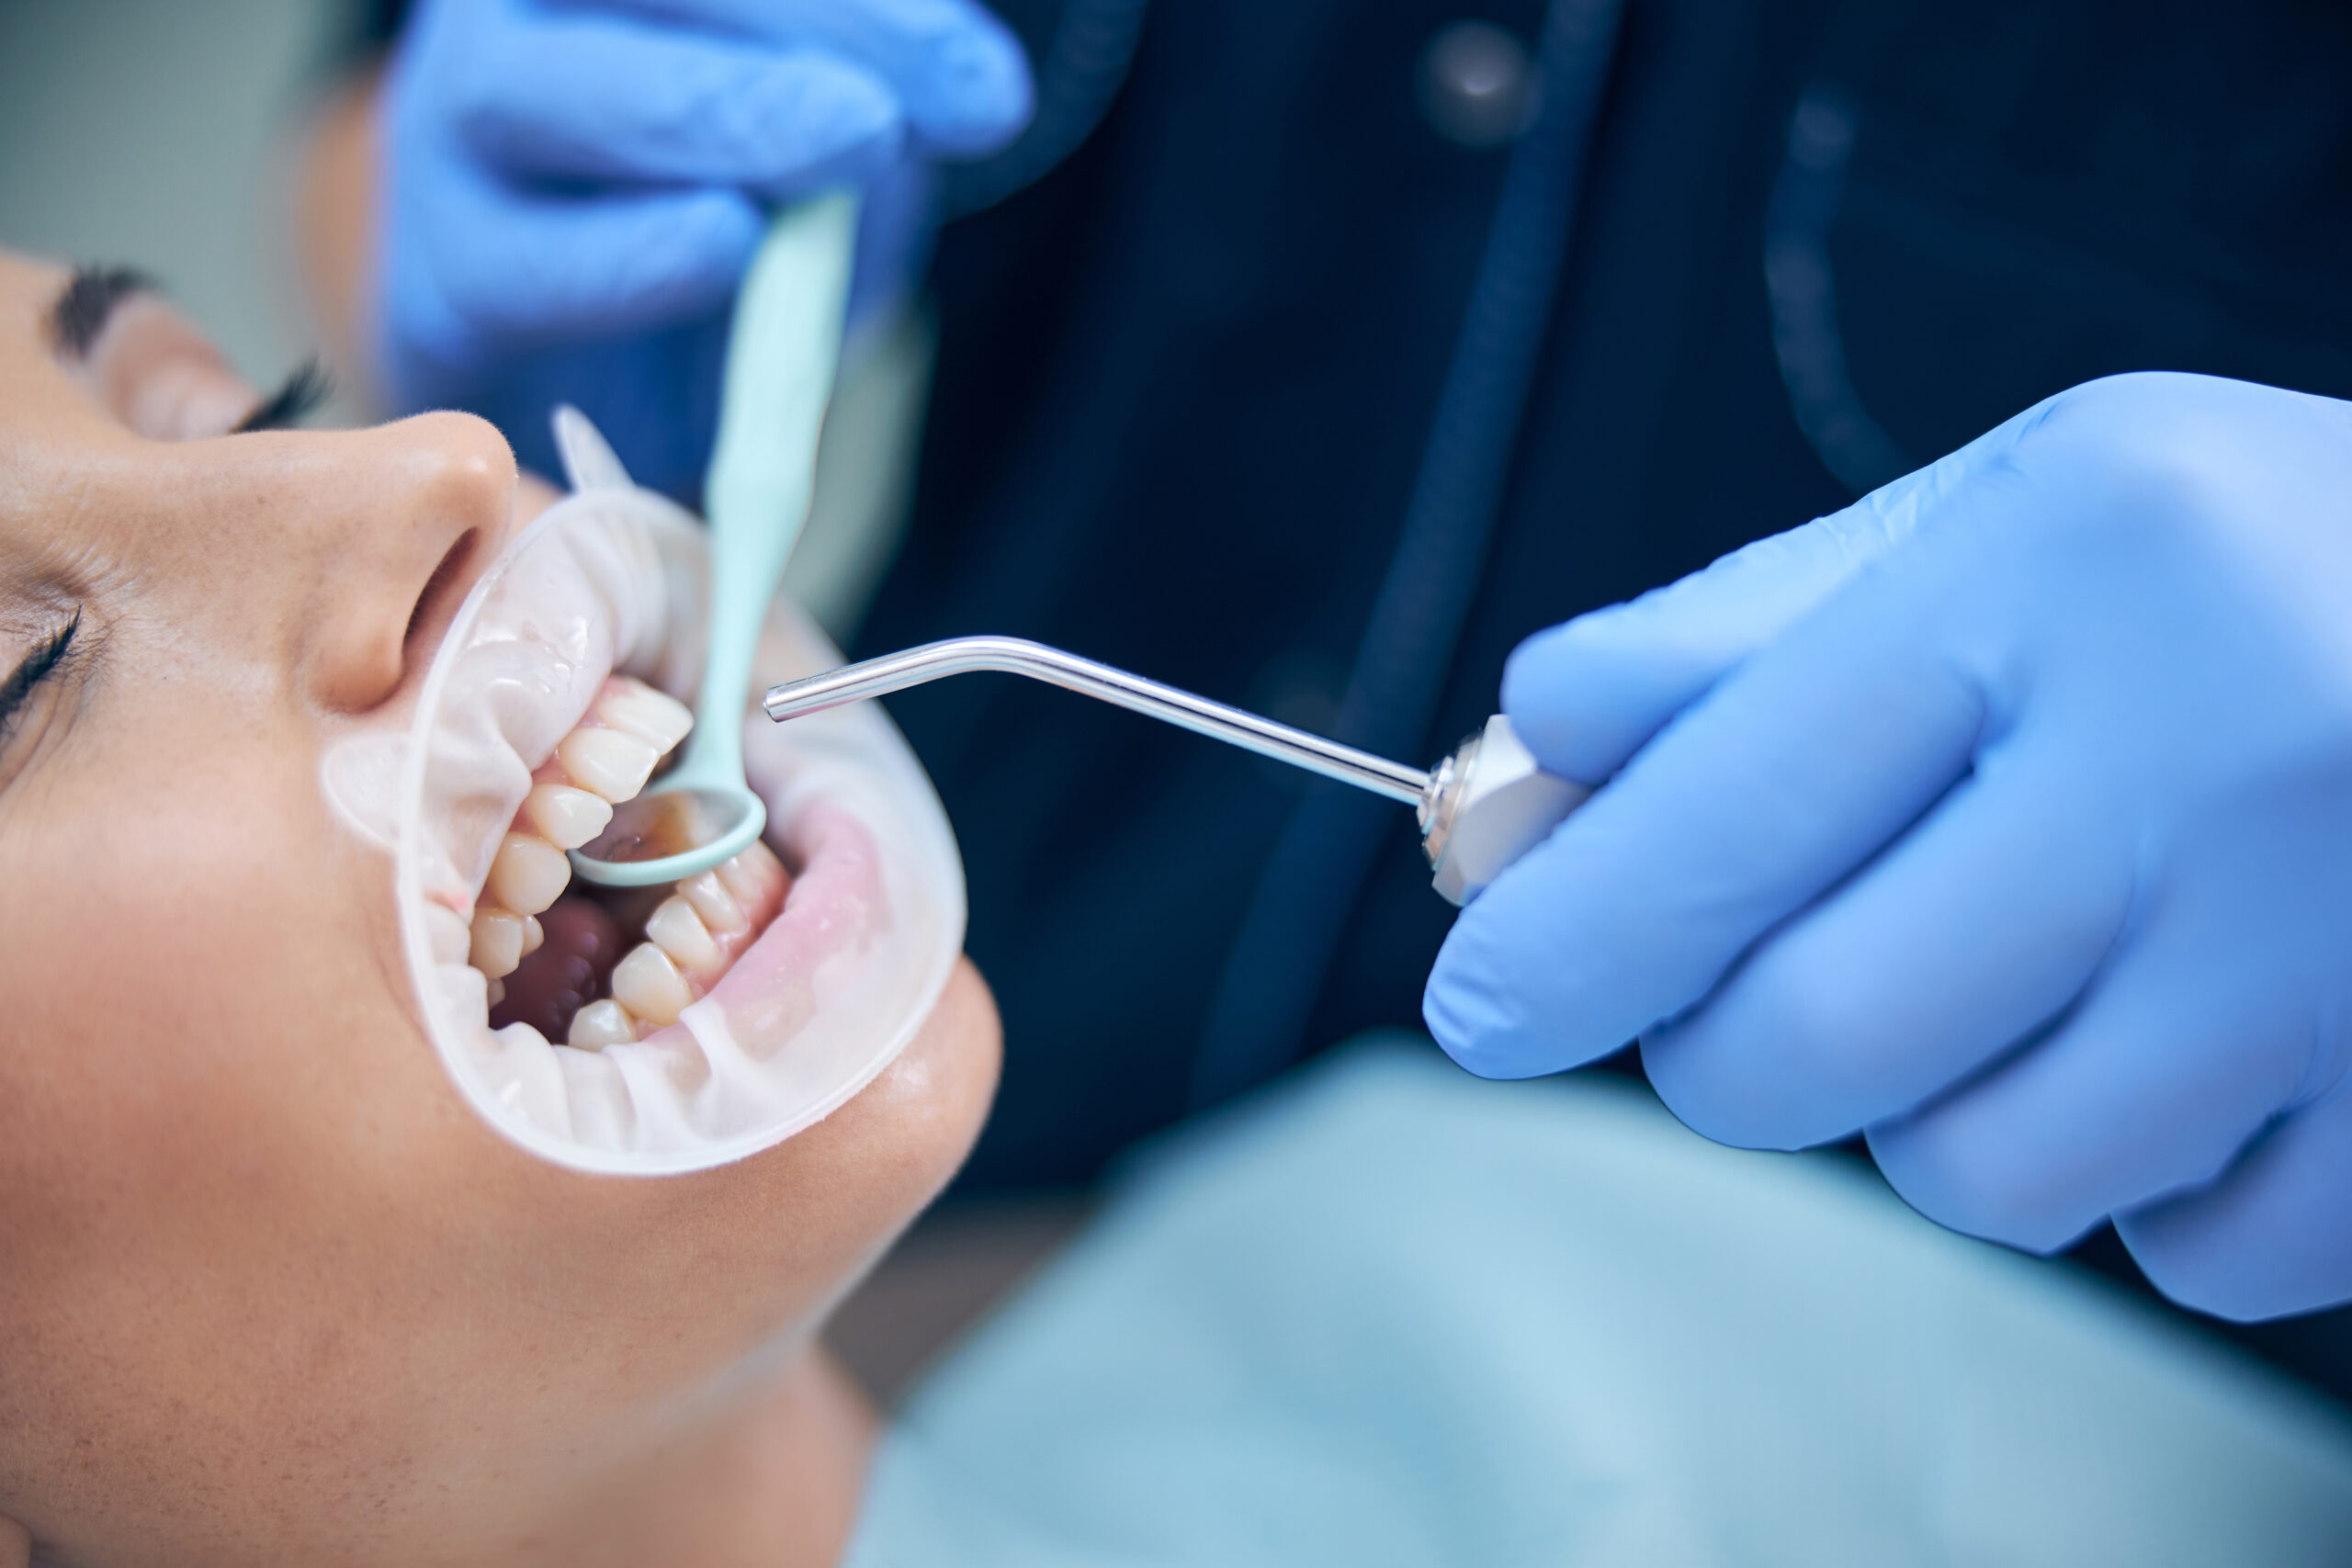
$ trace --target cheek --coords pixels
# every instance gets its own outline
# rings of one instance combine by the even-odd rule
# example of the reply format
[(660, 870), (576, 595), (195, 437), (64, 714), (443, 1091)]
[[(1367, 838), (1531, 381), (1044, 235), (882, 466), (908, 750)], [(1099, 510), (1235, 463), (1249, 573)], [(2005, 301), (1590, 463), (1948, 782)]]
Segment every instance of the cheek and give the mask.
[(987, 989), (966, 964), (901, 1059), (828, 1121), (760, 1156), (695, 1177), (652, 1180), (588, 1179), (543, 1165), (508, 1145), (464, 1108), (415, 1024), (391, 919), (388, 867), (329, 823), (309, 774), (254, 742), (236, 762), (187, 771), (167, 788), (106, 787), (127, 765), (87, 771), (98, 793), (0, 824), (0, 886), (40, 890), (0, 905), (0, 1229), (11, 1238), (11, 1269), (0, 1286), (0, 1342), (46, 1348), (16, 1368), (51, 1368), (57, 1378), (0, 1378), (0, 1394), (114, 1432), (125, 1464), (201, 1442), (271, 1484), (300, 1489), (315, 1458), (449, 1481), (593, 1442), (643, 1442), (647, 1405), (714, 1384), (761, 1355), (797, 1345), (956, 1168), (979, 1129), (997, 1078), (1000, 1032)]

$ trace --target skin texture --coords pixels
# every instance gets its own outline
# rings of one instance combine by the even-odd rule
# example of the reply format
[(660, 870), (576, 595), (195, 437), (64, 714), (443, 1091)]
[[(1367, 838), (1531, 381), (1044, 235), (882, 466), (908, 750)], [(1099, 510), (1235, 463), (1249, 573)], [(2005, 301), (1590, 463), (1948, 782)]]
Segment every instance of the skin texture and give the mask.
[(813, 1342), (823, 1315), (953, 1171), (982, 1121), (997, 1072), (998, 1025), (984, 987), (965, 965), (916, 1042), (874, 1085), (822, 1124), (759, 1156), (699, 1175), (648, 1181), (585, 1177), (535, 1163), (475, 1120), (445, 1080), (413, 1011), (398, 943), (388, 862), (334, 823), (316, 783), (322, 748), (351, 726), (398, 720), (452, 611), (516, 524), (517, 474), (495, 431), (471, 417), (437, 413), (368, 431), (223, 434), (256, 400), (193, 331), (152, 298), (127, 302), (81, 360), (49, 339), (45, 318), (66, 276), (0, 253), (0, 672), (80, 610), (76, 651), (0, 749), (0, 1568), (23, 1546), (78, 1564), (782, 1564), (831, 1562), (851, 1523), (875, 1420)]

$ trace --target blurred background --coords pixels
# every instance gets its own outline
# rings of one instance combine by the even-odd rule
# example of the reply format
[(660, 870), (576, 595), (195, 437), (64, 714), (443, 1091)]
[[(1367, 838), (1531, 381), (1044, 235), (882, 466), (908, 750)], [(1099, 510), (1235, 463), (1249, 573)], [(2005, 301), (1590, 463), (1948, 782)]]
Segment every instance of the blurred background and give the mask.
[(310, 352), (313, 334), (303, 310), (290, 247), (293, 130), (319, 100), (353, 49), (353, 6), (319, 0), (8, 0), (0, 9), (0, 242), (62, 261), (122, 263), (152, 273), (213, 336), (248, 381), (269, 386)]

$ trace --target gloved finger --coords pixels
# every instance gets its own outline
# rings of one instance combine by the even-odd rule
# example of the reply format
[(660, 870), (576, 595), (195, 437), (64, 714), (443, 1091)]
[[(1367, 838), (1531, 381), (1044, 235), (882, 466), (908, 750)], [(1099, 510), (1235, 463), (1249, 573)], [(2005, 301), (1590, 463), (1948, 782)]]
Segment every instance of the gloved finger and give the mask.
[(985, 6), (967, 0), (609, 0), (615, 8), (760, 40), (777, 48), (820, 48), (869, 71), (894, 93), (908, 123), (926, 148), (957, 157), (993, 152), (1017, 133), (1031, 114), (1034, 88), (1026, 57), (1016, 37)]
[(753, 202), (733, 190), (653, 192), (579, 200), (501, 190), (477, 181), (451, 181), (431, 221), (462, 226), (464, 242), (428, 247), (440, 260), (431, 290), (447, 322), (411, 321), (407, 327), (422, 343), (481, 341), (510, 348), (584, 333), (619, 334), (668, 324), (719, 308), (729, 299), (764, 230), (763, 215)]
[(2341, 1200), (2352, 1188), (2352, 1077), (2268, 1129), (2219, 1180), (2201, 1190), (2154, 1202), (2116, 1219), (2117, 1232), (2153, 1283), (2177, 1303), (2245, 1322), (2314, 1310), (2352, 1299), (2352, 1209)]
[(1690, 1127), (1720, 1142), (1752, 1147), (1795, 1148), (1833, 1140), (1921, 1104), (2042, 1026), (2077, 998), (2108, 953), (2132, 907), (2132, 859), (2128, 837), (2026, 742), (2017, 741), (1980, 757), (1973, 774), (1855, 877), (1765, 938), (1695, 1011), (1644, 1038), (1644, 1065), (1663, 1100)]
[(1983, 704), (1974, 683), (1945, 661), (1921, 630), (1933, 573), (1860, 579), (1732, 675), (1643, 750), (1609, 784), (1464, 911), (1445, 942), (1425, 997), (1425, 1018), (1439, 1040), (1464, 1066), (1485, 1076), (1517, 1077), (1556, 1070), (1599, 1055), (1696, 1002), (1762, 933), (1825, 892), (1905, 829), (1962, 774), (1978, 735)]
[(1918, 1211), (1956, 1230), (2037, 1251), (2061, 1248), (2110, 1214), (2218, 1175), (2268, 1118), (2292, 1100), (2307, 1056), (2277, 1032), (2227, 1009), (2198, 1007), (2165, 981), (2199, 955), (2177, 942), (2134, 951), (2047, 1037), (1917, 1112), (1871, 1127), (1869, 1144), (1891, 1186)]
[(2029, 410), (1954, 453), (1875, 491), (1845, 510), (1745, 547), (1690, 576), (1626, 604), (1596, 611), (1528, 638), (1510, 657), (1503, 684), (1503, 706), (1521, 739), (1548, 771), (1593, 787), (1602, 784), (1678, 713), (1709, 691), (1733, 668), (1784, 634), (1886, 550), (1917, 533), (1926, 518), (2009, 448), (2037, 410)]
[(744, 186), (781, 197), (860, 175), (893, 156), (903, 136), (899, 103), (889, 88), (856, 65), (814, 48), (783, 50), (602, 17), (563, 17), (526, 28), (481, 30), (483, 47), (450, 82), (449, 113), (467, 147), (483, 163), (509, 178)]

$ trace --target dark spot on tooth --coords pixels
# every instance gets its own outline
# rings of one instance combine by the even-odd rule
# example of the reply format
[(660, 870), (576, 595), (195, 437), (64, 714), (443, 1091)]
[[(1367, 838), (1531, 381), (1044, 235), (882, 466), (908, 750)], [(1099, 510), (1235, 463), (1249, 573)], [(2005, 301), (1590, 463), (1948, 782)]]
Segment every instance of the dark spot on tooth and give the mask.
[(492, 1028), (517, 1021), (530, 1024), (553, 1043), (564, 1043), (572, 1016), (586, 1003), (603, 995), (611, 973), (628, 945), (619, 922), (598, 903), (581, 894), (568, 893), (539, 917), (544, 933), (542, 944), (505, 977), (505, 998), (489, 1012)]

